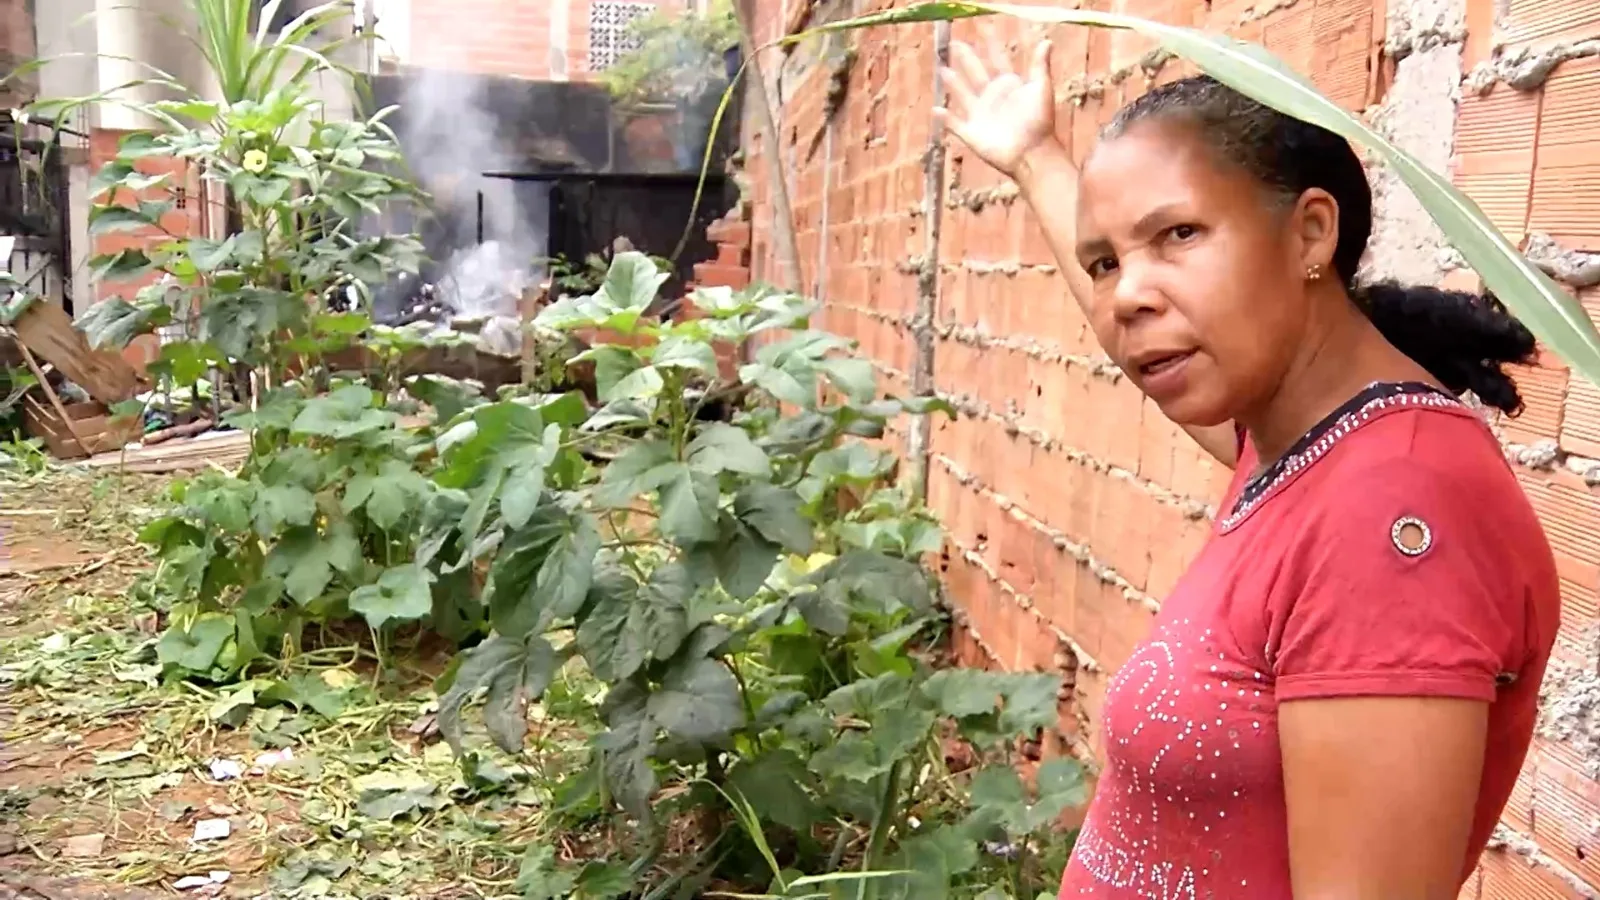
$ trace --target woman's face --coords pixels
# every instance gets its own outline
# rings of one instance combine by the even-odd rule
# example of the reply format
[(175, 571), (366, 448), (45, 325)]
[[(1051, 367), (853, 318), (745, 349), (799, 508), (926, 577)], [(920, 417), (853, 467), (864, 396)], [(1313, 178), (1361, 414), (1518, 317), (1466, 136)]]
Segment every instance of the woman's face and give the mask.
[(1089, 319), (1102, 346), (1133, 382), (1179, 424), (1207, 426), (1240, 417), (1269, 399), (1303, 343), (1309, 317), (1304, 242), (1295, 237), (1294, 212), (1274, 212), (1261, 185), (1242, 169), (1220, 165), (1187, 124), (1144, 121), (1095, 149), (1081, 171), (1077, 257), (1094, 284)]

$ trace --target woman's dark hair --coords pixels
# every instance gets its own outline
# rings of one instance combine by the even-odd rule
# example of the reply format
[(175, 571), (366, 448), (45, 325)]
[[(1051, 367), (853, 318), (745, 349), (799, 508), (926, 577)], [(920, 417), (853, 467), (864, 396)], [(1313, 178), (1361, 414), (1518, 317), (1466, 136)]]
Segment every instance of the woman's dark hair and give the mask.
[(1217, 159), (1241, 168), (1260, 181), (1270, 194), (1290, 206), (1308, 189), (1319, 188), (1333, 197), (1339, 208), (1339, 233), (1332, 265), (1352, 298), (1389, 342), (1422, 366), (1450, 390), (1458, 394), (1470, 391), (1485, 403), (1515, 416), (1523, 408), (1519, 393), (1503, 364), (1531, 360), (1535, 350), (1535, 337), (1492, 296), (1386, 282), (1358, 285), (1355, 277), (1372, 229), (1372, 194), (1363, 165), (1349, 143), (1331, 131), (1278, 112), (1207, 76), (1196, 76), (1159, 86), (1122, 108), (1104, 130), (1103, 138), (1115, 138), (1140, 121), (1167, 120), (1191, 123)]

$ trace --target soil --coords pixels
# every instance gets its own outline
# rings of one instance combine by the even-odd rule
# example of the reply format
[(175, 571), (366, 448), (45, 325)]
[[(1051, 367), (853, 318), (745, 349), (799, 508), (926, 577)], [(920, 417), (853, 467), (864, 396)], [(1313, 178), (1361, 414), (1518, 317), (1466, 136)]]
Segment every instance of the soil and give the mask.
[[(201, 872), (225, 869), (247, 875), (262, 864), (257, 842), (232, 840), (222, 852), (189, 852), (195, 818), (240, 811), (230, 804), (227, 786), (190, 777), (132, 804), (94, 776), (98, 760), (112, 754), (133, 752), (145, 735), (139, 716), (93, 709), (71, 728), (38, 726), (81, 700), (56, 686), (20, 684), (0, 671), (0, 900), (142, 900), (173, 895), (159, 888), (118, 882), (130, 875), (139, 881), (140, 865), (125, 866), (117, 879), (100, 874), (122, 860), (177, 850)], [(96, 599), (121, 595), (146, 562), (124, 523), (97, 521), (95, 506), (103, 498), (85, 494), (88, 482), (46, 476), (31, 484), (6, 483), (0, 493), (0, 647), (24, 647), (52, 634), (82, 634), (87, 614), (100, 628), (153, 636), (158, 624), (155, 613), (96, 608)], [(137, 502), (160, 484), (146, 478), (119, 485), (131, 491), (117, 500)], [(163, 865), (145, 866), (151, 881), (171, 880)], [(247, 876), (231, 886), (214, 885), (235, 895), (252, 887)], [(185, 891), (186, 896), (218, 896), (223, 890)], [(17, 654), (0, 652), (0, 665), (15, 663)]]

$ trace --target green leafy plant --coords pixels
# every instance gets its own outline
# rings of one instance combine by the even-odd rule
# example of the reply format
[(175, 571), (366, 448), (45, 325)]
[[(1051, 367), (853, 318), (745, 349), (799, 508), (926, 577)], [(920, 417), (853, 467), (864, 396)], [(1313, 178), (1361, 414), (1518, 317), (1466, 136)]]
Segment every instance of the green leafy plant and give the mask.
[[(582, 666), (606, 685), (592, 765), (569, 785), (568, 802), (593, 811), (617, 806), (650, 835), (678, 815), (700, 818), (706, 847), (727, 841), (726, 814), (781, 834), (782, 866), (766, 874), (784, 890), (860, 890), (871, 896), (922, 896), (982, 877), (980, 842), (1025, 840), (1083, 797), (1075, 762), (1052, 760), (1041, 774), (1042, 793), (1031, 800), (1010, 765), (1010, 745), (1057, 721), (1057, 676), (935, 669), (928, 655), (942, 622), (921, 557), (941, 547), (940, 529), (892, 483), (894, 456), (859, 439), (881, 437), (891, 418), (940, 409), (938, 402), (880, 397), (872, 369), (845, 340), (806, 328), (807, 307), (796, 297), (762, 291), (701, 290), (689, 298), (699, 315), (671, 323), (643, 317), (666, 276), (645, 255), (618, 253), (598, 291), (554, 303), (538, 319), (543, 328), (614, 336), (578, 357), (595, 365), (601, 407), (590, 414), (569, 397), (487, 404), (465, 413), (439, 437), (443, 484), (462, 513), (431, 544), (452, 549), (433, 558), (447, 567), (485, 564), (484, 606), (493, 632), (441, 680), (439, 728), (460, 753), (474, 746), (467, 710), (480, 695), (486, 736), (507, 753), (521, 751), (527, 711), (563, 666)], [(982, 802), (966, 810), (918, 772), (935, 762), (939, 736), (966, 742), (999, 765), (980, 774)], [(749, 879), (774, 852), (765, 839), (728, 847), (718, 877)], [(767, 336), (730, 386), (718, 380), (716, 345), (738, 345)], [(696, 414), (710, 398), (741, 390), (747, 405), (729, 421), (702, 421)], [(803, 876), (833, 872), (848, 856), (864, 872), (894, 873), (846, 881)], [(960, 853), (930, 870), (926, 859), (954, 848)]]
[[(538, 332), (586, 339), (595, 396), (513, 388), (492, 401), (467, 383), (435, 376), (404, 377), (401, 362), (428, 338), (419, 330), (376, 328), (365, 314), (342, 310), (394, 270), (414, 269), (420, 250), (412, 236), (368, 236), (356, 222), (415, 197), (382, 114), (354, 122), (328, 121), (302, 80), (283, 77), (292, 58), (335, 72), (331, 60), (246, 34), (232, 0), (192, 0), (226, 101), (194, 96), (140, 106), (165, 127), (129, 137), (96, 183), (95, 232), (164, 230), (167, 183), (145, 160), (185, 161), (224, 185), (234, 227), (221, 240), (176, 236), (93, 260), (101, 282), (159, 273), (156, 284), (94, 307), (80, 323), (97, 345), (117, 345), (169, 321), (186, 326), (152, 367), (167, 394), (231, 371), (240, 390), (223, 421), (251, 435), (251, 453), (237, 472), (208, 471), (173, 487), (171, 508), (140, 532), (158, 563), (146, 589), (168, 623), (154, 651), (164, 677), (213, 683), (212, 721), (233, 728), (283, 706), (302, 716), (338, 717), (356, 694), (349, 680), (312, 676), (301, 663), (331, 653), (375, 661), (370, 674), (379, 683), (411, 640), (442, 639), (463, 649), (438, 679), (437, 728), (458, 755), (465, 784), (483, 784), (497, 754), (523, 754), (532, 706), (575, 673), (598, 684), (582, 701), (563, 700), (570, 727), (588, 729), (589, 765), (568, 773), (552, 793), (562, 821), (642, 838), (636, 858), (565, 863), (538, 846), (525, 855), (516, 888), (529, 897), (610, 897), (719, 883), (786, 896), (966, 896), (990, 889), (1022, 896), (1055, 880), (1039, 838), (1083, 793), (1076, 763), (1049, 759), (1027, 785), (1013, 767), (1017, 745), (1057, 722), (1058, 677), (945, 668), (937, 664), (946, 622), (923, 559), (943, 546), (938, 524), (896, 481), (894, 454), (875, 445), (901, 417), (949, 411), (934, 399), (881, 397), (872, 366), (849, 341), (812, 329), (803, 299), (771, 290), (699, 290), (676, 322), (648, 316), (668, 275), (656, 260), (630, 250), (539, 315)], [(432, 809), (433, 791), (388, 782), (363, 784), (356, 814), (383, 821)], [(363, 377), (336, 374), (325, 360), (355, 346), (377, 361)], [(697, 852), (672, 855), (672, 830), (693, 829)], [(941, 748), (959, 744), (976, 764), (949, 765)], [(726, 378), (732, 349), (748, 360)]]
[[(169, 674), (243, 683), (253, 703), (327, 704), (323, 692), (252, 680), (255, 670), (299, 655), (303, 629), (358, 617), (371, 627), (380, 654), (393, 622), (432, 613), (431, 580), (412, 568), (420, 526), (436, 488), (426, 476), (428, 438), (400, 426), (399, 391), (449, 408), (440, 380), (423, 378), (401, 385), (392, 362), (423, 339), (374, 325), (363, 312), (342, 312), (397, 272), (416, 272), (423, 250), (414, 235), (374, 234), (361, 226), (394, 206), (418, 201), (422, 195), (402, 175), (398, 141), (384, 121), (392, 109), (352, 121), (330, 116), (318, 93), (320, 82), (353, 76), (334, 57), (347, 38), (315, 42), (349, 24), (353, 4), (334, 1), (304, 12), (275, 35), (266, 30), (280, 3), (266, 3), (258, 25), (251, 0), (188, 0), (198, 46), (221, 91), (216, 101), (160, 72), (139, 83), (164, 86), (169, 99), (141, 102), (114, 92), (37, 104), (51, 113), (102, 102), (126, 105), (160, 123), (159, 129), (128, 134), (91, 184), (90, 234), (139, 233), (153, 238), (89, 261), (101, 285), (148, 282), (90, 307), (77, 322), (93, 345), (119, 347), (159, 326), (177, 323), (181, 336), (165, 342), (151, 367), (160, 397), (210, 393), (220, 372), (231, 377), (223, 422), (252, 434), (251, 453), (239, 473), (211, 471), (175, 487), (173, 510), (143, 530), (160, 561), (154, 583), (171, 603), (159, 657)], [(220, 191), (230, 228), (218, 238), (173, 233), (174, 170), (197, 172)], [(370, 388), (360, 379), (336, 380), (325, 359), (360, 344), (376, 362)], [(465, 404), (476, 392), (456, 386), (454, 401)]]
[[(563, 294), (589, 294), (599, 289), (604, 282), (610, 264), (606, 257), (598, 253), (590, 253), (581, 262), (568, 259), (563, 253), (535, 260), (536, 264), (541, 263), (547, 266), (552, 283)], [(671, 260), (651, 255), (650, 259), (662, 270), (670, 270), (672, 266)]]
[[(372, 235), (360, 228), (362, 220), (421, 197), (409, 181), (394, 172), (402, 165), (398, 142), (384, 121), (392, 109), (353, 122), (330, 116), (318, 93), (320, 79), (331, 76), (355, 92), (354, 74), (335, 60), (338, 49), (360, 37), (315, 39), (349, 24), (354, 4), (340, 0), (305, 11), (274, 36), (267, 28), (282, 0), (270, 0), (257, 18), (252, 0), (187, 0), (197, 29), (192, 38), (214, 75), (222, 97), (218, 101), (160, 71), (125, 87), (154, 85), (164, 88), (170, 98), (152, 102), (129, 99), (119, 89), (85, 97), (38, 101), (30, 111), (59, 119), (64, 111), (101, 103), (123, 104), (161, 124), (159, 130), (130, 133), (91, 183), (90, 235), (136, 232), (164, 234), (166, 239), (90, 258), (90, 273), (102, 284), (149, 282), (89, 308), (78, 322), (95, 346), (120, 346), (164, 324), (180, 323), (187, 339), (166, 343), (151, 370), (171, 388), (188, 388), (213, 368), (255, 372), (271, 385), (313, 367), (323, 354), (348, 347), (367, 325), (365, 317), (331, 317), (326, 310), (363, 298), (395, 272), (415, 272), (422, 258), (421, 244), (411, 235)], [(224, 188), (230, 232), (219, 238), (173, 234), (166, 225), (177, 204), (170, 173), (174, 164)]]
[(739, 42), (738, 24), (729, 0), (716, 0), (703, 12), (654, 11), (632, 22), (629, 29), (638, 41), (637, 47), (626, 53), (600, 75), (600, 79), (615, 98), (626, 103), (669, 102), (686, 98), (697, 98), (727, 81), (724, 53)]

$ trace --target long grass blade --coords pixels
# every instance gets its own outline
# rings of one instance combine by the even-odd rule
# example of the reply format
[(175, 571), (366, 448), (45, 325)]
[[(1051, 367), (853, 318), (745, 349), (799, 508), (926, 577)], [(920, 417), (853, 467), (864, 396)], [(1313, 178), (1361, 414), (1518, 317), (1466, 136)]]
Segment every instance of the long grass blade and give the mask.
[(259, 13), (256, 31), (254, 38), (254, 46), (258, 50), (265, 46), (271, 33), (270, 29), (271, 23), (276, 17), (284, 0), (266, 0)]
[(330, 40), (314, 48), (308, 42), (321, 30), (353, 15), (354, 7), (348, 0), (335, 0), (301, 13), (285, 27), (270, 44), (266, 43), (264, 34), (258, 33), (254, 51), (247, 77), (249, 82), (261, 91), (269, 90), (278, 80), (284, 62), (291, 53), (310, 58), (311, 65), (303, 65), (288, 79), (293, 82), (301, 81), (309, 72), (319, 69), (334, 71), (354, 78), (354, 73), (347, 67), (332, 61), (328, 55), (348, 44), (367, 39), (367, 35), (356, 35)]

